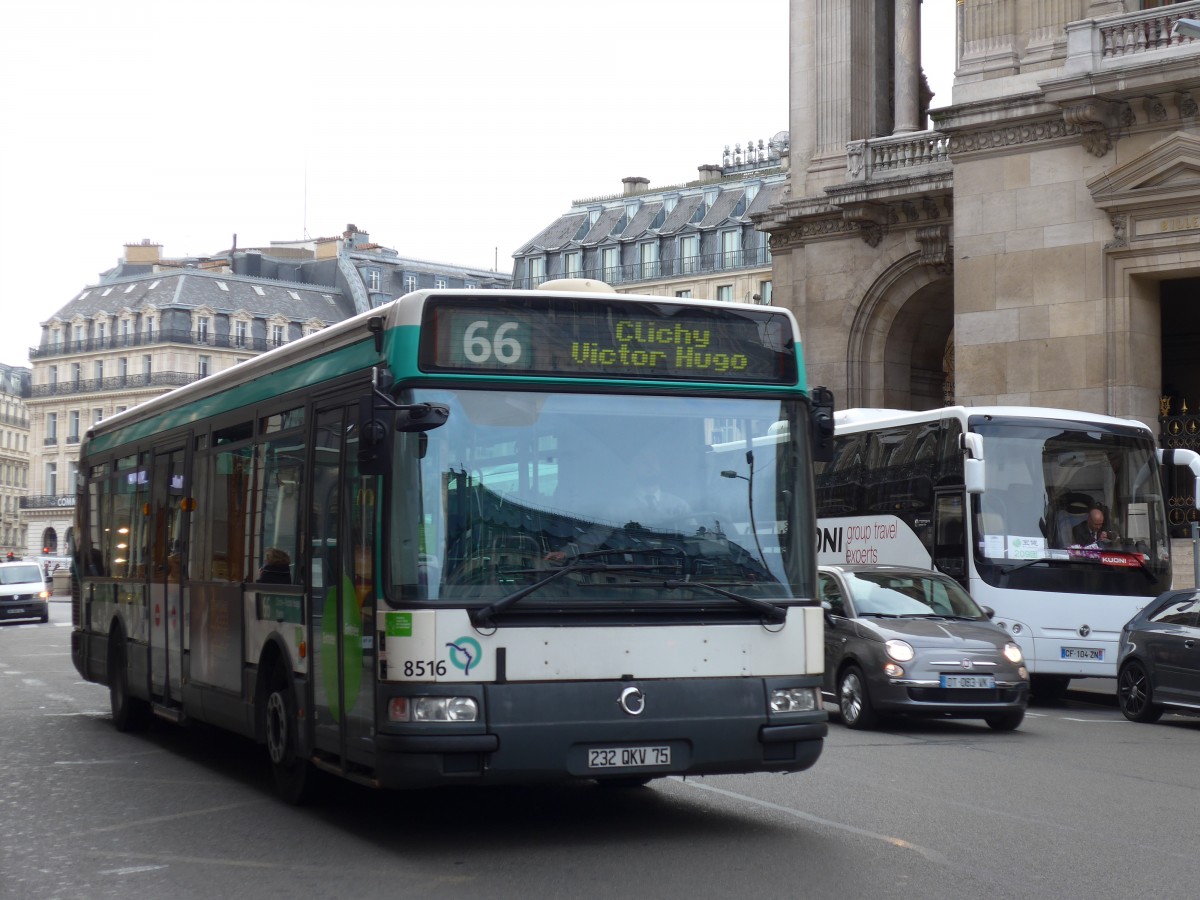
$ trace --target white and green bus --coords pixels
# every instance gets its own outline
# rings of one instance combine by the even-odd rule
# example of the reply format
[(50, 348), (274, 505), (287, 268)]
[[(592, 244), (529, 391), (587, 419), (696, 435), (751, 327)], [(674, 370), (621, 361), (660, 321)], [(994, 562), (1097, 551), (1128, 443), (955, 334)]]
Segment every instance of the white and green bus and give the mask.
[(420, 291), (150, 401), (95, 425), (82, 443), (77, 504), (72, 655), (83, 678), (109, 686), (114, 723), (123, 732), (159, 718), (209, 722), (265, 744), (280, 793), (303, 800), (321, 771), (381, 788), (587, 779), (630, 785), (669, 775), (802, 771), (817, 761), (828, 725), (821, 705), (822, 611), (816, 599), (812, 457), (831, 446), (831, 402), (825, 389), (807, 389), (796, 321), (781, 309), (554, 288), (534, 291)]

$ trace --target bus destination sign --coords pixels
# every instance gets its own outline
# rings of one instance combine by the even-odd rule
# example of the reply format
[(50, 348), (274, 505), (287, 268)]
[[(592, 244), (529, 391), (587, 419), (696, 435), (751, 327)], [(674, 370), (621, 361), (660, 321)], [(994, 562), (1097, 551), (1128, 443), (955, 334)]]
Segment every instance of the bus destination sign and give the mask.
[(798, 376), (789, 320), (779, 311), (713, 307), (626, 300), (610, 296), (603, 299), (549, 297), (484, 299), (449, 297), (431, 299), (426, 307), (420, 355), (421, 368), (427, 371), (590, 377), (661, 378), (695, 381), (742, 381), (760, 383), (795, 384)]

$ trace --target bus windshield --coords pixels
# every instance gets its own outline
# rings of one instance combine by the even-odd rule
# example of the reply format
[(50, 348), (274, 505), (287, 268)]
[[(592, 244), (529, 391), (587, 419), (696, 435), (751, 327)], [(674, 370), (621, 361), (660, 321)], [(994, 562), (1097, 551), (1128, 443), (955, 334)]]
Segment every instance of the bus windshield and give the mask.
[[(514, 613), (569, 601), (572, 609), (627, 609), (635, 606), (727, 608), (744, 611), (729, 595), (777, 601), (812, 598), (813, 529), (797, 487), (807, 490), (808, 443), (801, 403), (774, 399), (451, 390), (414, 390), (411, 401), (445, 404), (451, 412), (446, 425), (421, 435), (401, 434), (396, 441), (391, 519), (390, 601), (396, 603), (474, 604), (492, 602), (533, 585)], [(411, 533), (411, 522), (420, 522), (419, 543), (396, 538)]]
[(1150, 439), (1094, 426), (1063, 427), (1061, 423), (971, 423), (985, 439), (986, 490), (977, 500), (976, 554), (985, 578), (1021, 567), (1041, 569), (1056, 563), (1074, 568), (1139, 570), (1145, 578), (1130, 577), (1145, 590), (1169, 572), (1169, 555), (1164, 504), (1158, 480), (1154, 447)]

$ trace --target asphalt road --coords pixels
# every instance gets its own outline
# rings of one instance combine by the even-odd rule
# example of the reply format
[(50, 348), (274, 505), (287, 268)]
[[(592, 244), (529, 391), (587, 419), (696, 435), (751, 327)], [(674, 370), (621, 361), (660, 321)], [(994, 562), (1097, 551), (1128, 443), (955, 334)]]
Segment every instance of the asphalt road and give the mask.
[(210, 730), (161, 726), (141, 735), (118, 735), (109, 718), (106, 689), (79, 681), (69, 659), (69, 606), (55, 602), (50, 625), (0, 625), (0, 897), (6, 898), (415, 898), (660, 898), (735, 897), (1106, 898), (1195, 896), (1200, 864), (1193, 836), (1200, 794), (1194, 772), (1200, 753), (1200, 720), (1171, 715), (1155, 726), (1127, 723), (1102, 690), (1073, 694), (1059, 706), (1033, 708), (1018, 732), (996, 734), (980, 722), (899, 723), (877, 732), (852, 732), (834, 722), (822, 759), (807, 774), (662, 780), (645, 789), (611, 790), (585, 784), (533, 789), (463, 789), (381, 794), (338, 783), (317, 807), (293, 809), (274, 798), (261, 748)]

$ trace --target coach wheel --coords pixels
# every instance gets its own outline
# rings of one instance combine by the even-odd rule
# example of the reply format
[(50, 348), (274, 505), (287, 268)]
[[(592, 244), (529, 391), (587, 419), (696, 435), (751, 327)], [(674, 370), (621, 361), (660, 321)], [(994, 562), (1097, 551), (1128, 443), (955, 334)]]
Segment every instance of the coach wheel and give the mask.
[(144, 730), (149, 723), (151, 714), (148, 702), (130, 695), (129, 689), (124, 636), (119, 625), (113, 631), (110, 637), (108, 660), (108, 678), (111, 710), (114, 724), (118, 731), (125, 733)]
[(315, 782), (315, 773), (310, 762), (298, 756), (298, 721), (296, 713), (296, 704), (289, 674), (283, 663), (279, 661), (275, 665), (270, 677), (264, 712), (264, 729), (268, 754), (277, 791), (287, 803), (303, 804), (312, 798)]

